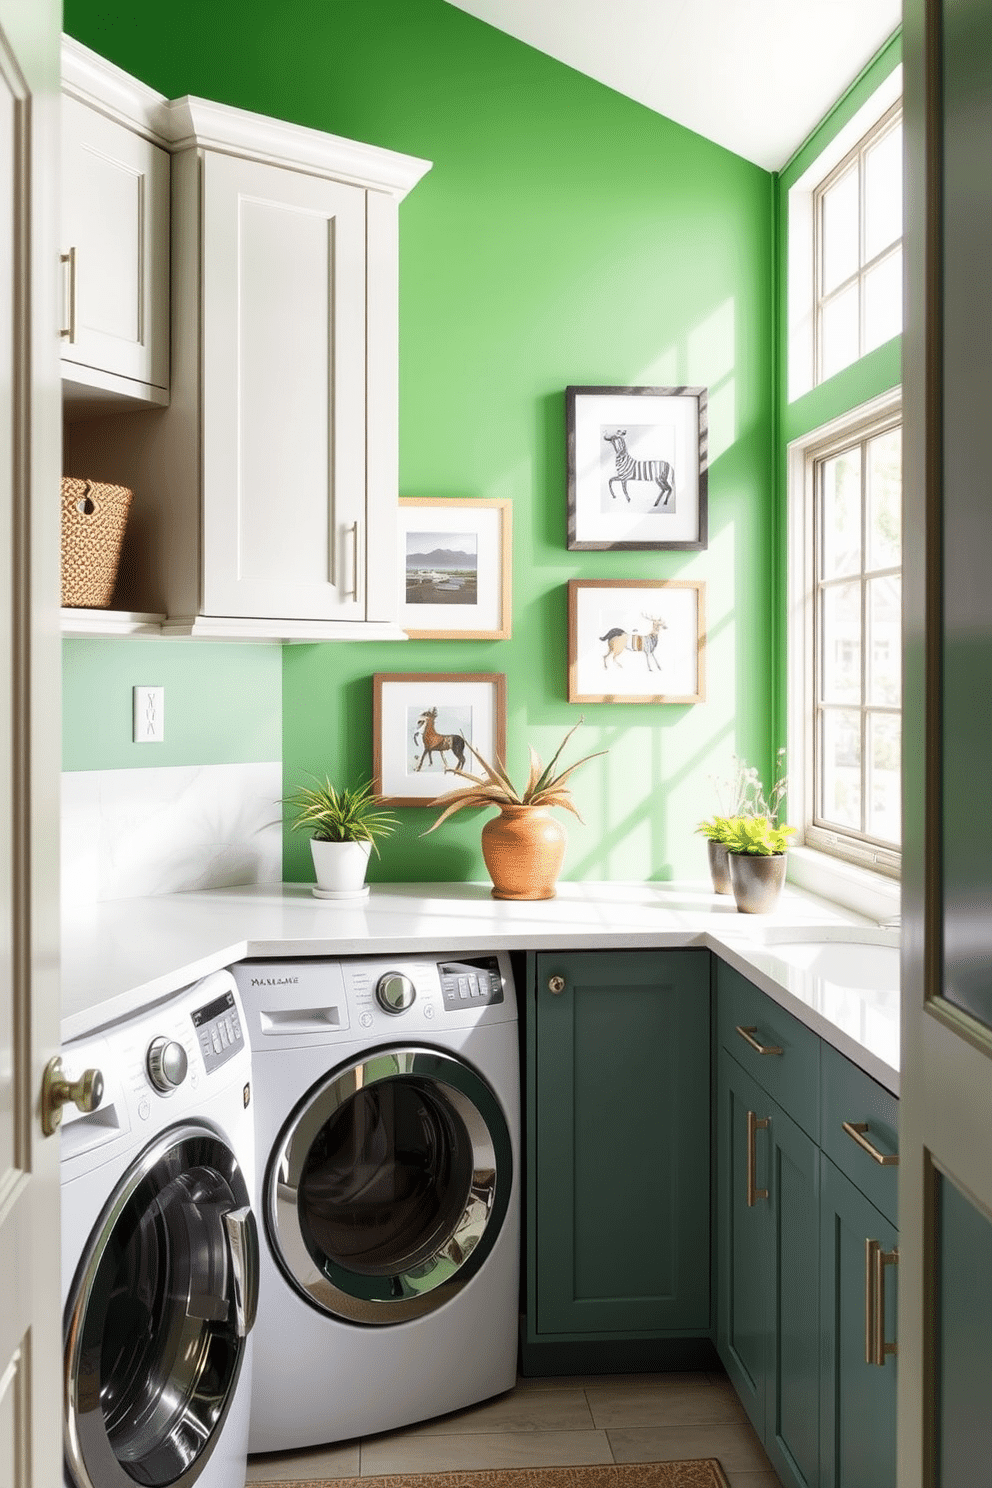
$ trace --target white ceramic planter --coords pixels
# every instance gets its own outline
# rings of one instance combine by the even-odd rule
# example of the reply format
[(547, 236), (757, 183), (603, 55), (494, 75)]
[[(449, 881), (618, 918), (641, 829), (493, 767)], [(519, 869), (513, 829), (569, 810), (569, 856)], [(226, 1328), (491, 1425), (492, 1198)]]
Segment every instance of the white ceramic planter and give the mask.
[(368, 892), (365, 879), (372, 843), (364, 842), (330, 842), (311, 839), (311, 850), (317, 881), (315, 892), (321, 898), (352, 898), (365, 897)]

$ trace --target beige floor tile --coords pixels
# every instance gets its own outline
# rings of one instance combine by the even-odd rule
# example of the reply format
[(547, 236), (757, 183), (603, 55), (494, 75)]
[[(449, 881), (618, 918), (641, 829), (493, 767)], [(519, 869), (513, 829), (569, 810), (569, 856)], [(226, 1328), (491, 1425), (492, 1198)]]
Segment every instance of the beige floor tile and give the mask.
[(694, 1377), (679, 1376), (639, 1383), (627, 1381), (616, 1384), (604, 1382), (586, 1388), (585, 1392), (596, 1428), (671, 1426), (719, 1422), (738, 1422), (746, 1420), (746, 1414), (730, 1382), (710, 1383), (705, 1374)]
[(661, 1461), (713, 1457), (718, 1459), (726, 1472), (736, 1471), (766, 1473), (770, 1471), (770, 1464), (758, 1439), (749, 1424), (723, 1423), (612, 1429), (607, 1432), (616, 1462)]
[(360, 1469), (360, 1454), (358, 1440), (289, 1452), (258, 1454), (249, 1459), (246, 1484), (270, 1482), (287, 1482), (311, 1479), (358, 1476)]
[(594, 1425), (584, 1391), (577, 1387), (558, 1387), (541, 1390), (516, 1389), (497, 1398), (427, 1422), (411, 1430), (420, 1435), (447, 1435), (495, 1431), (522, 1432), (592, 1430)]
[(511, 1467), (535, 1467), (611, 1463), (613, 1459), (606, 1433), (592, 1430), (516, 1432), (506, 1430), (462, 1435), (433, 1435), (394, 1433), (363, 1440), (361, 1444), (361, 1476), (395, 1473), (417, 1473)]

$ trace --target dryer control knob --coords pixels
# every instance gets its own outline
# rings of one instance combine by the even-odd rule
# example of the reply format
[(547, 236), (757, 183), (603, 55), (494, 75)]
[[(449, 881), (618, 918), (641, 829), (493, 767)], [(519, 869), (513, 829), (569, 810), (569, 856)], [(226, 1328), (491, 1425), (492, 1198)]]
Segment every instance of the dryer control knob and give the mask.
[(154, 1088), (161, 1093), (168, 1094), (181, 1085), (185, 1079), (188, 1069), (188, 1061), (185, 1049), (179, 1042), (163, 1037), (154, 1039), (147, 1052), (146, 1062), (149, 1077)]
[(416, 998), (416, 987), (409, 977), (396, 971), (385, 974), (379, 981), (376, 990), (376, 999), (385, 1012), (392, 1014), (400, 1014), (412, 1005)]

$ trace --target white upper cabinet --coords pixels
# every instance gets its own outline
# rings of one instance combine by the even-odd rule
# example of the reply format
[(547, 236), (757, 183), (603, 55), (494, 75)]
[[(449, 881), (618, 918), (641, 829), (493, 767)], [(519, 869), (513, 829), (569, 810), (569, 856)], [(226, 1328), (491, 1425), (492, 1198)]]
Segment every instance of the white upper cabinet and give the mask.
[[(66, 39), (63, 48), (62, 149), (62, 295), (61, 318), (63, 381), (68, 406), (98, 407), (116, 402), (166, 403), (169, 386), (169, 289), (170, 161), (168, 151), (150, 137), (148, 121), (158, 97)], [(94, 104), (99, 93), (107, 112)]]
[(203, 611), (211, 616), (304, 616), (315, 619), (365, 619), (366, 469), (365, 319), (366, 235), (365, 191), (358, 187), (225, 155), (207, 152), (202, 163), (202, 377), (204, 528)]
[(67, 471), (128, 485), (134, 492), (118, 602), (132, 612), (165, 613), (164, 634), (237, 639), (405, 638), (396, 621), (395, 551), (398, 489), (398, 203), (430, 167), (428, 162), (195, 98), (156, 104), (155, 126), (171, 154), (171, 371), (168, 407), (149, 412), (74, 420), (66, 430)]

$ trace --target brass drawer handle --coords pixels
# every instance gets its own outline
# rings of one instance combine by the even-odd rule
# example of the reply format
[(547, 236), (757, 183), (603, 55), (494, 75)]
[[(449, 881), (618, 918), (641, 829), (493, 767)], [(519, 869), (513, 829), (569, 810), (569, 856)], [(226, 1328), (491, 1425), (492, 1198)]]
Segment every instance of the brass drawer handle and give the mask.
[(890, 1265), (895, 1266), (899, 1260), (898, 1247), (886, 1253), (877, 1241), (869, 1238), (866, 1242), (865, 1258), (866, 1364), (884, 1367), (887, 1356), (898, 1354), (897, 1343), (885, 1341), (885, 1268)]
[(885, 1154), (879, 1151), (864, 1135), (869, 1129), (869, 1122), (842, 1122), (842, 1130), (879, 1164), (883, 1166), (897, 1166), (899, 1162), (898, 1153), (890, 1154)]
[(736, 1031), (745, 1041), (748, 1045), (760, 1055), (783, 1055), (784, 1051), (782, 1047), (771, 1045), (763, 1045), (753, 1036), (757, 1031), (757, 1025), (745, 1026), (736, 1025)]
[(756, 1131), (768, 1129), (770, 1122), (769, 1118), (758, 1118), (754, 1111), (748, 1110), (747, 1115), (747, 1158), (746, 1181), (746, 1199), (747, 1207), (754, 1207), (758, 1200), (768, 1200), (769, 1194), (768, 1188), (756, 1189)]

